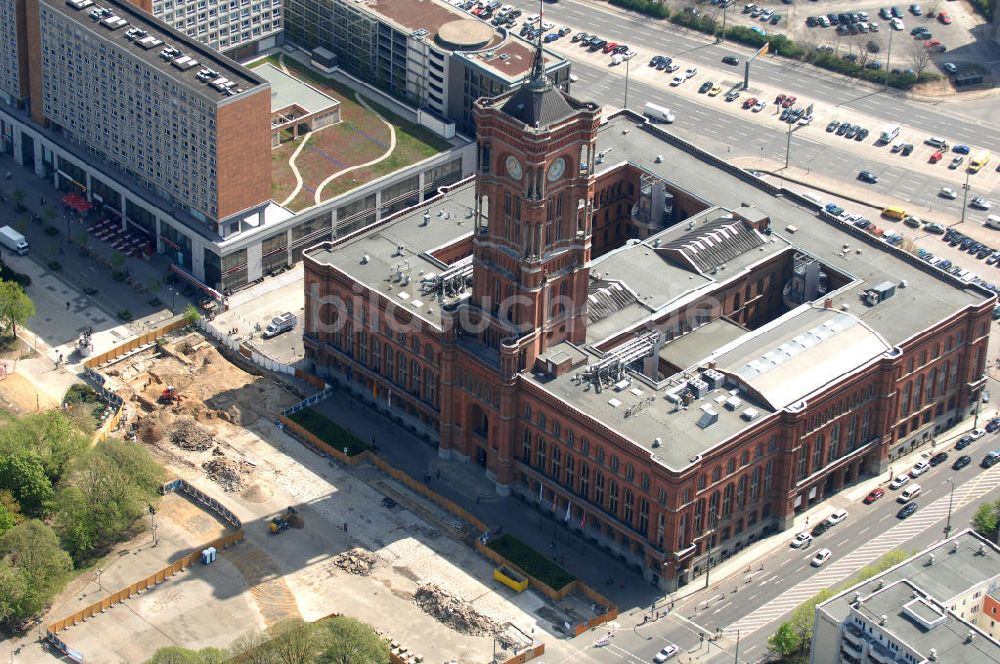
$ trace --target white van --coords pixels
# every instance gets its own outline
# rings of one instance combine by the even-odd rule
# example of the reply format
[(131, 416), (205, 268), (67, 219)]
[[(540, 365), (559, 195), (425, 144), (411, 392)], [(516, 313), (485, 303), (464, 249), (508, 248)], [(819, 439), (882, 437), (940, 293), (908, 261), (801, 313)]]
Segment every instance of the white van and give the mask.
[(987, 216), (985, 224), (988, 228), (1000, 229), (1000, 215), (995, 215), (991, 214)]
[[(675, 116), (670, 110), (657, 104), (646, 102), (644, 109), (644, 115), (655, 122), (661, 122), (670, 123), (674, 122)], [(682, 75), (675, 78), (683, 79)]]
[(807, 192), (800, 194), (802, 198), (818, 206), (822, 205), (821, 204), (821, 199), (815, 194)]
[(922, 490), (919, 484), (914, 483), (905, 488), (896, 499), (901, 503), (906, 503), (919, 496)]

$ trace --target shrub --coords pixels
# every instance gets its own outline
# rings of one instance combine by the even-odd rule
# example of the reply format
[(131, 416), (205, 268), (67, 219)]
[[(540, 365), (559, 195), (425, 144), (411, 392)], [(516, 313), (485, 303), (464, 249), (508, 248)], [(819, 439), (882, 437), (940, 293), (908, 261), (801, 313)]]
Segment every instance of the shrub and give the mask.
[(0, 260), (0, 280), (5, 281), (13, 281), (25, 289), (31, 284), (31, 280), (30, 276), (15, 271)]
[(489, 541), (487, 546), (530, 575), (555, 590), (559, 590), (575, 580), (574, 576), (518, 539), (508, 534), (504, 534)]
[(55, 271), (60, 271), (62, 268), (61, 262), (53, 260), (52, 261), (48, 261), (47, 265), (50, 270)]
[(609, 0), (611, 5), (629, 9), (645, 15), (663, 19), (668, 18), (671, 13), (669, 9), (664, 3), (653, 0)]
[(289, 416), (289, 418), (338, 451), (343, 451), (346, 447), (348, 456), (354, 456), (370, 448), (367, 444), (333, 421), (310, 408), (306, 408)]

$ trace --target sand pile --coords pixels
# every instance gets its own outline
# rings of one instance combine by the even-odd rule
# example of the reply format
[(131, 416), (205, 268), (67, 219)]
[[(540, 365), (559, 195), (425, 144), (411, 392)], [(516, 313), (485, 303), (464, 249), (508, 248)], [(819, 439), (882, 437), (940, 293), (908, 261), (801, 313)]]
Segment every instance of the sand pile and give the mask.
[(248, 502), (253, 503), (264, 503), (271, 499), (273, 495), (273, 490), (269, 485), (257, 483), (250, 486), (241, 493), (241, 497)]

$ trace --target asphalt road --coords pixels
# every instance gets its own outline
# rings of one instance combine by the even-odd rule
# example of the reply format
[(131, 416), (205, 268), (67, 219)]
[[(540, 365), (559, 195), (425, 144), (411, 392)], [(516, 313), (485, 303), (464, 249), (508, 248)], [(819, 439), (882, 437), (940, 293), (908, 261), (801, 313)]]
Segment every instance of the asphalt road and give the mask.
[[(783, 617), (822, 588), (841, 582), (865, 563), (854, 564), (853, 559), (879, 556), (876, 545), (879, 551), (897, 548), (909, 551), (920, 551), (943, 537), (952, 479), (955, 483), (954, 506), (951, 517), (952, 533), (967, 527), (979, 503), (1000, 497), (997, 466), (987, 474), (978, 464), (987, 451), (1000, 447), (1000, 435), (989, 434), (961, 452), (942, 446), (936, 451), (947, 451), (949, 459), (910, 483), (919, 483), (923, 492), (915, 501), (921, 508), (906, 521), (895, 518), (900, 505), (895, 499), (900, 492), (886, 489), (886, 496), (869, 506), (859, 502), (848, 506), (849, 518), (816, 538), (808, 549), (786, 548), (751, 563), (748, 583), (744, 572), (727, 579), (713, 579), (709, 589), (678, 602), (667, 617), (631, 628), (635, 618), (620, 618), (623, 627), (616, 632), (609, 645), (598, 649), (589, 644), (572, 660), (583, 662), (651, 662), (654, 654), (667, 643), (675, 643), (684, 650), (680, 662), (695, 661), (721, 664), (735, 661), (735, 630), (741, 629), (739, 662), (755, 662), (767, 652), (766, 640)], [(701, 643), (699, 632), (713, 633), (718, 627), (726, 631), (722, 647)], [(821, 568), (811, 567), (810, 560), (820, 548), (830, 548), (834, 555)], [(951, 470), (951, 464), (962, 454), (970, 454), (974, 462), (960, 471)], [(910, 469), (897, 463), (893, 469), (897, 475)], [(1000, 387), (994, 384), (991, 391), (1000, 395)], [(795, 533), (783, 534), (790, 541)]]
[[(907, 100), (900, 94), (783, 59), (766, 57), (752, 64), (750, 84), (765, 82), (805, 99), (834, 104), (846, 110), (840, 120), (850, 120), (851, 111), (858, 111), (919, 128), (928, 135), (935, 134), (1000, 151), (1000, 127), (973, 115), (962, 116), (960, 104), (930, 104)], [(868, 158), (812, 138), (823, 134), (828, 117), (817, 117), (817, 123), (793, 132), (788, 164), (806, 169), (821, 163), (823, 173), (841, 180), (854, 180), (862, 169), (879, 175), (879, 183), (868, 186), (873, 193), (893, 196), (914, 206), (914, 212), (937, 212), (956, 217), (961, 215), (962, 199), (946, 200), (937, 196), (942, 187), (960, 188), (953, 179), (940, 178), (936, 173), (946, 174), (950, 156), (932, 168), (924, 165), (933, 150), (921, 144), (925, 134), (904, 137), (918, 147), (909, 158), (889, 153), (888, 147)], [(677, 117), (670, 130), (723, 156), (764, 158), (781, 164), (785, 158), (788, 126), (771, 117), (771, 107), (757, 116), (737, 116), (711, 107), (724, 104), (721, 98), (695, 100), (669, 92), (669, 75), (662, 71), (663, 83), (654, 85), (630, 76), (628, 87), (628, 106), (635, 109), (650, 101), (672, 108)], [(685, 67), (692, 65), (724, 74), (727, 85), (742, 79), (742, 67), (726, 72), (721, 57), (735, 52), (744, 60), (750, 50), (740, 46), (714, 43), (700, 35), (584, 0), (565, 0), (545, 6), (545, 20), (597, 32), (609, 39), (627, 38), (629, 44), (641, 52), (630, 66), (645, 68), (652, 53), (669, 54)], [(582, 96), (616, 108), (626, 105), (626, 82), (620, 70), (609, 76), (609, 68), (572, 56), (574, 71), (579, 78), (573, 87)], [(970, 179), (970, 197), (977, 195), (1000, 201), (1000, 181), (985, 171)], [(995, 120), (995, 104), (970, 102), (969, 110)], [(514, 1), (526, 14), (539, 11), (537, 4), (524, 0)], [(696, 87), (709, 77), (721, 81), (716, 74), (699, 75), (683, 85)], [(985, 213), (967, 210), (969, 219), (985, 218)]]

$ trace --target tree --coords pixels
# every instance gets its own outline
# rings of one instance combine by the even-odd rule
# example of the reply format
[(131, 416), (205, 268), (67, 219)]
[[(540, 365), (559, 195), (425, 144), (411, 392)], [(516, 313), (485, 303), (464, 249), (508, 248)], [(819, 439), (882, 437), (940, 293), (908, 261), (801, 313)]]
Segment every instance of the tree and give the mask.
[(927, 48), (922, 40), (916, 40), (911, 45), (911, 59), (912, 67), (918, 79), (930, 63), (932, 58), (931, 49)]
[(355, 619), (343, 616), (338, 616), (319, 622), (316, 627), (320, 630), (319, 638), (322, 644), (322, 650), (316, 661), (323, 664), (389, 664), (389, 645), (376, 634), (371, 626)]
[(201, 315), (196, 308), (192, 304), (188, 304), (183, 313), (182, 316), (189, 326), (195, 326), (201, 318)]
[(159, 649), (145, 664), (222, 664), (229, 659), (228, 652), (215, 648), (206, 648), (196, 651), (174, 646)]
[(802, 649), (802, 644), (800, 636), (789, 622), (784, 622), (779, 627), (776, 632), (768, 638), (768, 644), (771, 651), (783, 657), (787, 657), (799, 653)]
[(243, 635), (231, 644), (230, 653), (233, 659), (243, 664), (270, 664), (273, 660), (268, 639), (262, 632), (255, 630)]
[(35, 313), (35, 308), (33, 303), (20, 285), (14, 282), (0, 280), (0, 329), (9, 328), (12, 336), (16, 336), (17, 325), (24, 325)]
[(110, 439), (100, 443), (81, 460), (69, 483), (63, 487), (56, 498), (57, 528), (67, 549), (76, 560), (83, 560), (96, 550), (118, 539), (146, 512), (148, 504), (156, 500), (163, 477), (162, 470), (142, 447)]
[(28, 515), (39, 516), (44, 515), (53, 496), (53, 488), (38, 454), (25, 450), (19, 450), (0, 459), (0, 490), (8, 490), (17, 500), (21, 510)]
[[(0, 536), (16, 526), (20, 519), (20, 516), (16, 500), (12, 506), (0, 499)], [(4, 492), (9, 496), (9, 492)]]
[(0, 428), (0, 456), (10, 455), (20, 450), (26, 450), (38, 455), (50, 480), (54, 484), (60, 480), (71, 460), (79, 456), (89, 448), (89, 440), (71, 425), (73, 424), (59, 409), (20, 417)]
[(26, 192), (22, 189), (15, 189), (12, 193), (12, 198), (16, 204), (16, 208), (19, 212), (23, 210), (23, 203), (26, 197)]
[(1000, 522), (1000, 500), (995, 503), (984, 503), (980, 505), (972, 518), (972, 525), (976, 532), (984, 537), (995, 540)]
[(20, 621), (35, 615), (45, 607), (62, 587), (72, 568), (72, 563), (68, 554), (60, 548), (57, 537), (50, 527), (38, 520), (29, 520), (18, 525), (0, 537), (0, 568), (5, 571), (0, 576), (0, 608), (5, 608), (6, 613), (0, 615), (0, 621)]
[(293, 618), (276, 623), (268, 628), (267, 635), (271, 638), (268, 647), (272, 657), (271, 661), (280, 664), (312, 664), (315, 660), (320, 651), (321, 644), (318, 632), (314, 624), (307, 623), (300, 619)]

